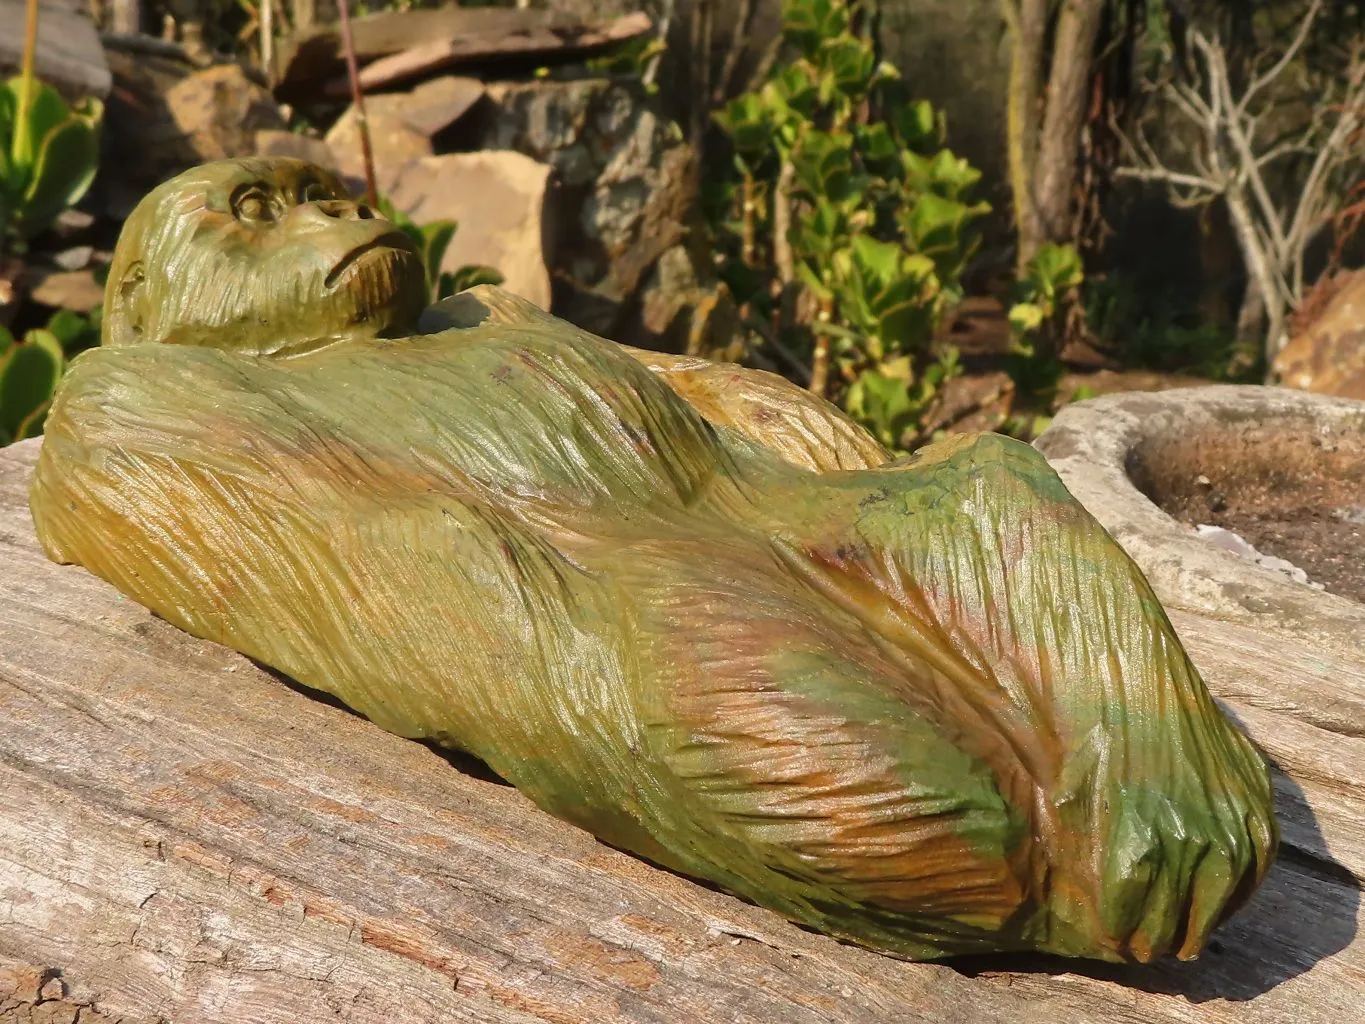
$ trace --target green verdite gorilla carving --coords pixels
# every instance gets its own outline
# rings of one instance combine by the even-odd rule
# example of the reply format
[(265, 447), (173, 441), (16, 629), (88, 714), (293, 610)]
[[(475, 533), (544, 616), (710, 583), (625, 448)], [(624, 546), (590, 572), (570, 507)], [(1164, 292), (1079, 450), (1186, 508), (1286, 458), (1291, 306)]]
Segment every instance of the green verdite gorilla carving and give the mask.
[(50, 414), (31, 499), (40, 539), (54, 560), (79, 563), (185, 630), (236, 648), (344, 701), (386, 729), (472, 752), (550, 812), (677, 871), (705, 878), (817, 929), (907, 958), (1023, 948), (1120, 961), (1197, 955), (1213, 927), (1252, 892), (1269, 866), (1277, 839), (1266, 763), (1215, 706), (1141, 573), (1030, 447), (993, 434), (953, 438), (898, 461), (836, 410), (772, 375), (626, 349), (584, 333), (496, 289), (477, 289), (422, 312), (422, 271), (405, 241), (316, 168), (290, 161), (234, 161), (199, 167), (152, 192), (126, 224), (109, 281), (104, 346), (76, 359)]

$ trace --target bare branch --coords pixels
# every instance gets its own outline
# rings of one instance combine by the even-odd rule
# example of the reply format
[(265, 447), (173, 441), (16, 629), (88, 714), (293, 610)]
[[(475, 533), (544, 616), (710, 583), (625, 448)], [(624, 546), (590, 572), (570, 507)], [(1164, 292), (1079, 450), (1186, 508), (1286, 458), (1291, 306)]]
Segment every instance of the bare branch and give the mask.
[(1255, 94), (1275, 80), (1292, 61), (1305, 42), (1310, 29), (1323, 5), (1323, 0), (1313, 0), (1312, 4), (1305, 14), (1295, 37), (1278, 62), (1264, 74), (1257, 77), (1249, 84), (1237, 108), (1239, 113), (1244, 113)]
[[(1276, 254), (1284, 253), (1285, 233), (1281, 212), (1277, 209), (1261, 174), (1242, 120), (1242, 107), (1234, 99), (1224, 51), (1207, 40), (1200, 33), (1194, 33), (1196, 45), (1204, 55), (1209, 72), (1210, 91), (1216, 96), (1211, 108), (1219, 115), (1220, 126), (1225, 132), (1237, 153), (1237, 175), (1248, 182), (1262, 217), (1272, 237)], [(1221, 116), (1224, 110), (1228, 113), (1226, 117)]]
[(1303, 154), (1310, 154), (1314, 152), (1312, 147), (1300, 142), (1291, 142), (1275, 146), (1256, 158), (1255, 165), (1258, 169), (1264, 167), (1278, 159), (1292, 153)]
[(752, 0), (739, 0), (739, 5), (728, 50), (712, 93), (712, 105), (720, 105), (729, 97), (733, 79), (739, 60), (745, 49), (745, 40), (748, 34), (753, 15), (754, 6)]
[(1143, 167), (1125, 166), (1116, 169), (1114, 173), (1117, 177), (1148, 181), (1158, 181), (1173, 185), (1204, 190), (1211, 198), (1222, 193), (1224, 189), (1216, 182), (1199, 176), (1173, 171), (1163, 167)]
[[(1116, 171), (1118, 177), (1163, 183), (1173, 205), (1195, 206), (1223, 197), (1250, 281), (1242, 308), (1264, 314), (1269, 328), (1264, 340), (1267, 357), (1273, 357), (1284, 341), (1288, 313), (1301, 302), (1304, 290), (1304, 262), (1308, 246), (1346, 201), (1342, 180), (1365, 132), (1365, 39), (1346, 44), (1346, 74), (1305, 77), (1303, 87), (1268, 89), (1284, 79), (1285, 70), (1302, 60), (1312, 28), (1325, 5), (1323, 0), (1310, 0), (1288, 48), (1238, 95), (1235, 91), (1228, 50), (1217, 35), (1190, 28), (1186, 58), (1174, 76), (1167, 69), (1145, 87), (1165, 100), (1168, 109), (1198, 133), (1198, 141), (1179, 167), (1167, 165), (1147, 137), (1143, 120), (1128, 135), (1114, 128), (1129, 165)], [(1284, 167), (1289, 176), (1271, 192), (1265, 170), (1289, 154), (1303, 154), (1308, 160)], [(1294, 123), (1293, 131), (1267, 132), (1263, 126)], [(1259, 329), (1243, 316), (1238, 330)]]
[(1298, 209), (1288, 233), (1299, 245), (1307, 245), (1309, 224), (1319, 219), (1318, 211), (1309, 209), (1319, 204), (1319, 191), (1325, 187), (1328, 175), (1344, 158), (1348, 142), (1362, 124), (1362, 116), (1365, 112), (1365, 60), (1353, 67), (1350, 91), (1333, 131), (1323, 144), (1304, 184)]
[(1215, 116), (1201, 96), (1190, 87), (1178, 84), (1173, 84), (1167, 87), (1166, 93), (1171, 100), (1191, 122), (1203, 128), (1207, 129)]

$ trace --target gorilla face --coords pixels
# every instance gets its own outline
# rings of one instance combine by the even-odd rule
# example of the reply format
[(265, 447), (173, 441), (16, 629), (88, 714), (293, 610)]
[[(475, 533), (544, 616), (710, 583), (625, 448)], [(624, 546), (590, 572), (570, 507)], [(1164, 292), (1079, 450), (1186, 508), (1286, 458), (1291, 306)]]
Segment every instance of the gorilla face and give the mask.
[(167, 182), (143, 199), (126, 224), (117, 247), (106, 290), (105, 345), (157, 342), (206, 346), (262, 355), (297, 355), (343, 340), (408, 333), (426, 300), (425, 271), (407, 236), (362, 204), (352, 201), (336, 176), (302, 161), (283, 159), (224, 160), (198, 167)]

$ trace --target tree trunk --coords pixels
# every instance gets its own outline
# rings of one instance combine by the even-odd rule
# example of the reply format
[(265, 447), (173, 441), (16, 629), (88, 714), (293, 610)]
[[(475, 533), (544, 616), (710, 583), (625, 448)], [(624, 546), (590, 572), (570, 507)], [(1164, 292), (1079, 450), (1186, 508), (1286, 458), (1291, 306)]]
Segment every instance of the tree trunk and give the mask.
[[(1070, 242), (1072, 195), (1076, 180), (1080, 135), (1085, 116), (1091, 72), (1091, 60), (1106, 0), (1064, 0), (1057, 23), (1040, 143), (1033, 175), (1035, 209), (1042, 241)], [(1021, 236), (1020, 255), (1021, 266), (1035, 255), (1038, 240), (1032, 237), (1033, 249), (1028, 251)]]
[(1259, 347), (1264, 336), (1266, 305), (1261, 287), (1254, 276), (1248, 276), (1238, 314), (1236, 328), (1236, 340), (1239, 348), (1249, 350), (1254, 346)]
[(1287, 310), (1287, 297), (1277, 284), (1269, 256), (1260, 243), (1242, 185), (1233, 185), (1225, 194), (1230, 220), (1240, 248), (1248, 280), (1238, 320), (1237, 342), (1263, 346), (1268, 374), (1272, 360), (1284, 343), (1282, 336)]
[(1047, 19), (1047, 0), (1001, 0), (1002, 13), (1011, 35), (1011, 59), (1007, 108), (1007, 158), (1018, 240), (1018, 265), (1022, 268), (1042, 244), (1042, 229), (1035, 204), (1033, 173), (1038, 146), (1038, 106)]

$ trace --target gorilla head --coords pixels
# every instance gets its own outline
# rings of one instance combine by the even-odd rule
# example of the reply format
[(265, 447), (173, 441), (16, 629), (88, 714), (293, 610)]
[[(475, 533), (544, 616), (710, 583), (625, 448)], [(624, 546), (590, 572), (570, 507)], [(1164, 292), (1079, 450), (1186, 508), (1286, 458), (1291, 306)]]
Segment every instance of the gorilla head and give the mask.
[(425, 276), (420, 260), (406, 236), (367, 207), (351, 199), (336, 176), (293, 158), (221, 160), (194, 168), (160, 185), (137, 206), (119, 238), (107, 285), (102, 344), (115, 346), (147, 342), (196, 345), (261, 355), (296, 355), (342, 340), (409, 333), (426, 299)]

